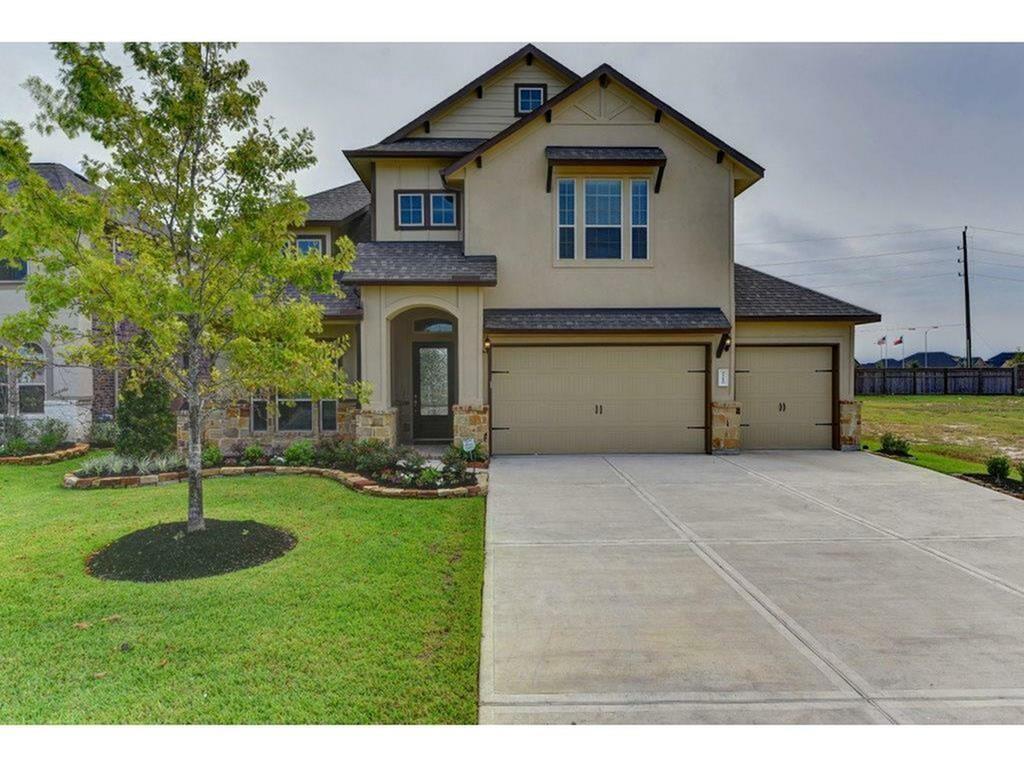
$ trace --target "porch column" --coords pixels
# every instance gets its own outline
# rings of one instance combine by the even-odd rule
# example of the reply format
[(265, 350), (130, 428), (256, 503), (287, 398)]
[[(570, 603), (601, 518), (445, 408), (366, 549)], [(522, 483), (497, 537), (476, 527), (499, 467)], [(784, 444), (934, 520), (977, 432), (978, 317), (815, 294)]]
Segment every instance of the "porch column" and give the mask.
[(357, 439), (379, 439), (393, 446), (397, 441), (397, 413), (391, 406), (390, 379), (390, 325), (385, 312), (385, 288), (381, 286), (363, 286), (361, 292), (364, 313), (360, 343), (361, 379), (371, 385), (370, 401), (355, 415), (355, 431)]
[(482, 290), (476, 286), (459, 287), (458, 297), (459, 315), (458, 340), (459, 402), (453, 407), (453, 440), (457, 444), (470, 437), (489, 450), (489, 410), (486, 404), (486, 356), (483, 350)]

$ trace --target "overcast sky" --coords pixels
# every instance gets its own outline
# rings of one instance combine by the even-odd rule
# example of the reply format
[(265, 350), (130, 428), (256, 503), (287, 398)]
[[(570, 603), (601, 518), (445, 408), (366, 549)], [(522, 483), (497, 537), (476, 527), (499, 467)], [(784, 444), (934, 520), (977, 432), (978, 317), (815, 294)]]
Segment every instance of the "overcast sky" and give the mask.
[[(971, 225), (970, 252), (975, 355), (985, 356), (1024, 346), (1024, 236), (982, 230), (1024, 233), (1024, 45), (879, 45), (541, 44), (542, 48), (582, 75), (606, 61), (766, 168), (766, 178), (737, 198), (736, 243), (812, 240), (768, 245), (738, 245), (737, 260), (832, 294), (883, 313), (883, 323), (858, 331), (857, 355), (862, 360), (878, 359), (877, 337), (905, 335), (908, 353), (921, 350), (924, 336), (905, 327), (939, 325), (928, 337), (929, 349), (963, 354), (963, 285), (957, 275), (961, 226)], [(310, 193), (356, 179), (340, 150), (376, 142), (519, 47), (514, 44), (461, 45), (439, 44), (246, 44), (240, 50), (270, 89), (263, 106), (284, 126), (313, 128), (319, 164), (297, 178), (301, 192)], [(52, 79), (55, 69), (50, 51), (44, 45), (0, 44), (0, 117), (28, 124), (36, 109), (20, 84), (33, 73)], [(61, 162), (77, 169), (83, 153), (99, 154), (88, 141), (28, 134), (35, 160)], [(845, 237), (852, 235), (914, 231), (885, 237)]]

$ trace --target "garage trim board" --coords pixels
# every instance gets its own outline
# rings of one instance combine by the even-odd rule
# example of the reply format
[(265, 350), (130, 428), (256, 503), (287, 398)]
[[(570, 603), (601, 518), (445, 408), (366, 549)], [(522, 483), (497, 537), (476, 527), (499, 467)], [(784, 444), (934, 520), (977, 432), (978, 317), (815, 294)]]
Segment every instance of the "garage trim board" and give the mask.
[[(635, 452), (670, 451), (710, 452), (711, 344), (704, 342), (637, 342), (576, 343), (570, 342), (493, 344), (488, 351), (488, 404), (490, 408), (490, 443), (493, 453)], [(651, 388), (648, 398), (632, 396), (632, 382), (624, 385), (630, 374), (618, 379), (620, 392), (609, 401), (603, 396), (594, 397), (574, 391), (571, 369), (562, 369), (569, 378), (560, 382), (555, 370), (547, 382), (537, 382), (536, 386), (549, 393), (548, 409), (555, 418), (565, 417), (568, 429), (546, 428), (538, 424), (515, 424), (524, 415), (515, 411), (515, 400), (523, 401), (523, 379), (511, 384), (500, 377), (515, 375), (508, 368), (519, 363), (528, 371), (532, 365), (544, 363), (513, 353), (530, 349), (548, 352), (564, 349), (567, 354), (594, 349), (595, 355), (577, 354), (578, 363), (601, 365), (601, 350), (609, 352), (610, 373), (614, 374), (615, 349), (637, 350), (629, 359), (644, 361), (644, 350), (677, 349), (679, 368), (665, 367), (663, 356), (647, 355), (648, 368), (636, 368), (650, 373), (649, 379), (636, 379), (637, 385), (645, 383)], [(501, 434), (512, 429), (533, 430), (537, 442), (502, 440)], [(588, 429), (574, 426), (589, 421), (592, 416), (596, 419), (608, 418), (608, 428)], [(655, 431), (651, 442), (638, 438), (644, 429)], [(513, 399), (502, 404), (502, 389)], [(615, 388), (615, 376), (602, 383)], [(506, 442), (508, 450), (495, 443), (496, 434), (499, 443)], [(686, 378), (700, 375), (697, 386), (692, 378)], [(652, 450), (641, 446), (656, 445)]]

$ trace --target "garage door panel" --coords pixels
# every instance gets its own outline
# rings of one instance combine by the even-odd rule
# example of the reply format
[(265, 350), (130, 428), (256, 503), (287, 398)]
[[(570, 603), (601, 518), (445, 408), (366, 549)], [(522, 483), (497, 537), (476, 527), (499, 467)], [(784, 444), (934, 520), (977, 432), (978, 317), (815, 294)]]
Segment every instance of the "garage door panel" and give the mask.
[(736, 352), (736, 375), (737, 399), (741, 404), (741, 447), (749, 449), (796, 448), (830, 448), (832, 444), (833, 393), (832, 348), (827, 346), (797, 347), (776, 346), (748, 347), (739, 346)]
[(491, 397), (494, 453), (697, 452), (703, 451), (705, 442), (705, 347), (655, 346), (501, 347), (492, 348)]

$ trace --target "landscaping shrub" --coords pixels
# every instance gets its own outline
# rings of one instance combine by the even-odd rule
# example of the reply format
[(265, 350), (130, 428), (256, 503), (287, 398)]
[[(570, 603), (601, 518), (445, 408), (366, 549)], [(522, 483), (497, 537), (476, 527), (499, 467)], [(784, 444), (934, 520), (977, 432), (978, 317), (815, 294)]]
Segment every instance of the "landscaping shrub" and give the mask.
[(1024, 460), (1022, 460), (1017, 462), (1016, 467), (1019, 476), (1024, 483)]
[(170, 390), (165, 382), (158, 380), (143, 382), (139, 387), (127, 387), (119, 394), (117, 414), (117, 425), (115, 446), (117, 454), (128, 457), (138, 457), (166, 453), (174, 449), (176, 444), (176, 418), (170, 407)]
[(25, 455), (21, 453), (16, 453), (15, 450), (24, 448), (27, 453), (28, 438), (30, 431), (28, 423), (21, 417), (10, 415), (0, 416), (0, 456)]
[(1004, 482), (1008, 479), (1010, 472), (1010, 461), (1005, 455), (995, 455), (987, 459), (986, 464), (986, 469), (989, 476), (994, 480), (1000, 482)]
[(81, 477), (104, 477), (134, 475), (147, 475), (184, 470), (184, 462), (182, 457), (175, 453), (169, 453), (139, 458), (126, 457), (115, 454), (102, 454), (89, 457), (83, 463), (74, 473)]
[(11, 456), (24, 456), (32, 453), (32, 447), (28, 440), (23, 437), (13, 437), (0, 447), (0, 455)]
[(482, 463), (488, 461), (488, 455), (487, 450), (479, 443), (474, 446), (473, 451), (465, 451), (461, 445), (452, 444), (447, 447), (442, 460), (445, 461), (450, 457), (460, 456), (466, 462)]
[(886, 454), (905, 457), (910, 456), (910, 445), (909, 441), (890, 432), (887, 432), (881, 436), (881, 452)]
[(290, 466), (309, 466), (313, 464), (314, 455), (314, 451), (312, 442), (308, 440), (297, 440), (289, 445), (285, 450), (283, 455), (286, 463)]
[(211, 444), (204, 447), (201, 453), (201, 463), (203, 468), (210, 468), (222, 466), (224, 462), (224, 455), (220, 448), (216, 445)]
[(442, 476), (444, 485), (449, 486), (454, 486), (467, 485), (475, 483), (475, 477), (467, 470), (467, 463), (462, 456), (462, 452), (458, 451), (450, 454), (446, 452), (443, 462), (442, 471)]
[(374, 439), (369, 439), (354, 443), (352, 452), (353, 470), (365, 476), (374, 478), (385, 470), (393, 469), (398, 460), (392, 448), (382, 441)]
[(67, 442), (69, 428), (67, 424), (59, 420), (51, 418), (45, 418), (35, 422), (32, 431), (35, 448), (42, 453), (52, 452)]
[(111, 420), (105, 421), (93, 421), (87, 438), (90, 445), (95, 448), (106, 448), (113, 447), (117, 438), (117, 425), (115, 421)]
[(428, 466), (421, 469), (415, 480), (415, 484), (417, 488), (426, 489), (436, 488), (441, 485), (444, 479), (443, 474), (438, 468)]
[(266, 455), (261, 445), (257, 443), (246, 446), (242, 451), (240, 457), (240, 463), (245, 466), (263, 465), (266, 461)]

